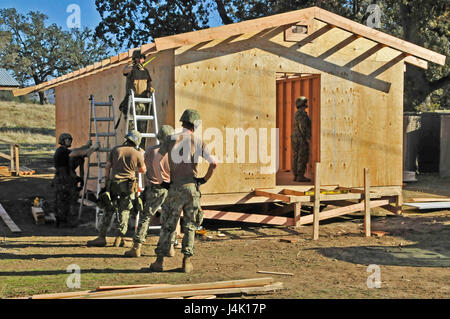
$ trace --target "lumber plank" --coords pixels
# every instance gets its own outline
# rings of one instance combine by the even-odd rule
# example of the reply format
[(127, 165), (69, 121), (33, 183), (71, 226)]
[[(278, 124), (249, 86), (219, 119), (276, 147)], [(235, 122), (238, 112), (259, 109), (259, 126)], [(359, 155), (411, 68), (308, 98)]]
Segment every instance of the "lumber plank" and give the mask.
[[(330, 210), (319, 213), (319, 220), (323, 220), (336, 217), (347, 214), (355, 212), (364, 210), (364, 203), (359, 203), (357, 204), (351, 205)], [(391, 202), (387, 199), (383, 199), (381, 200), (370, 201), (370, 208), (378, 207), (387, 205)], [(313, 215), (308, 215), (300, 217), (300, 225), (304, 225), (313, 223)]]
[(382, 32), (364, 25), (358, 23), (318, 7), (314, 7), (315, 9), (314, 17), (319, 20), (333, 25), (337, 27), (353, 33), (358, 34), (366, 38), (376, 42), (381, 43), (394, 49), (411, 54), (413, 56), (436, 63), (443, 66), (445, 63), (446, 56), (432, 51), (414, 44)]
[(168, 284), (140, 284), (138, 285), (128, 285), (108, 286), (100, 286), (96, 288), (96, 291), (103, 291), (112, 290), (127, 289), (137, 288), (148, 287), (159, 287), (172, 286)]
[(196, 296), (191, 296), (184, 299), (216, 299), (216, 295), (194, 295)]
[(286, 202), (290, 203), (291, 201), (291, 197), (286, 195), (280, 194), (275, 193), (267, 191), (257, 189), (254, 191), (254, 195), (256, 196), (260, 196), (267, 197), (271, 199), (277, 199)]
[(365, 236), (370, 238), (371, 234), (371, 226), (370, 205), (370, 173), (368, 168), (365, 168), (364, 171), (364, 213), (365, 211), (364, 224)]
[(440, 197), (442, 198), (435, 197), (431, 198), (431, 197), (429, 198), (410, 198), (409, 201), (414, 202), (441, 202), (450, 201), (450, 197)]
[(85, 295), (92, 292), (93, 291), (87, 290), (84, 291), (69, 292), (61, 293), (39, 294), (31, 296), (29, 299), (61, 299), (74, 297), (81, 296)]
[(290, 12), (249, 20), (227, 25), (184, 33), (155, 39), (156, 47), (158, 51), (170, 49), (182, 46), (189, 45), (219, 39), (225, 39), (229, 37), (246, 33), (251, 33), (279, 26), (293, 24), (302, 21), (306, 23), (311, 20), (314, 11), (313, 8), (308, 8)]
[(315, 166), (314, 189), (314, 199), (313, 220), (313, 240), (318, 240), (319, 238), (319, 222), (320, 200), (321, 196), (320, 191), (320, 163), (316, 162)]
[(275, 216), (270, 215), (250, 214), (245, 213), (231, 212), (215, 210), (203, 210), (204, 214), (204, 218), (208, 219), (212, 219), (223, 220), (244, 222), (266, 224), (272, 225), (293, 226), (294, 224), (294, 218)]
[(21, 230), (14, 222), (7, 213), (3, 206), (0, 203), (0, 216), (4, 222), (11, 231), (11, 232), (16, 233), (21, 232)]
[(263, 271), (263, 270), (261, 271), (257, 271), (257, 273), (267, 274), (282, 275), (292, 276), (295, 274), (291, 273), (279, 272), (267, 271)]
[(284, 289), (283, 283), (278, 282), (271, 284), (262, 286), (254, 287), (245, 287), (223, 288), (192, 290), (175, 291), (165, 292), (150, 293), (132, 294), (129, 295), (125, 294), (121, 295), (117, 295), (113, 297), (96, 297), (93, 299), (160, 299), (164, 298), (185, 297), (200, 295), (239, 294), (245, 294), (263, 292), (269, 292)]
[[(219, 289), (240, 288), (269, 285), (273, 283), (273, 278), (269, 277), (262, 277), (264, 278), (259, 278), (239, 280), (226, 281), (206, 283), (173, 285), (162, 287), (149, 287), (125, 289), (87, 294), (83, 296), (76, 297), (77, 299), (106, 298), (110, 298), (119, 296), (130, 295), (135, 296), (145, 294), (163, 294), (172, 292), (191, 291), (202, 291), (212, 289)], [(214, 293), (209, 293), (201, 292), (200, 294), (216, 294)]]
[(418, 58), (410, 55), (405, 58), (404, 61), (405, 62), (426, 70), (427, 68), (428, 70), (428, 62), (424, 60)]

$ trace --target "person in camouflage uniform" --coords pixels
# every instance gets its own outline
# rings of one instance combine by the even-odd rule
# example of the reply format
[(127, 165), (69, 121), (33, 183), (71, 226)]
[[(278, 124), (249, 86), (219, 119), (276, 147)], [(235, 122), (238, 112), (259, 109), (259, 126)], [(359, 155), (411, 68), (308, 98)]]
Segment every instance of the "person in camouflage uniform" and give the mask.
[[(126, 76), (126, 94), (124, 99), (119, 107), (126, 114), (128, 107), (128, 101), (130, 90), (133, 90), (135, 97), (145, 98), (149, 98), (155, 89), (151, 87), (151, 82), (152, 80), (148, 70), (143, 65), (145, 59), (145, 55), (141, 54), (140, 50), (134, 50), (132, 56), (133, 64), (125, 66), (123, 71), (123, 75)], [(149, 103), (135, 103), (136, 115), (148, 115)], [(147, 132), (147, 121), (137, 121), (137, 131), (143, 133)], [(128, 127), (128, 131), (134, 130), (134, 125), (133, 121), (129, 121)], [(145, 148), (145, 145), (140, 145), (141, 148)], [(141, 144), (145, 144), (143, 140)]]
[(301, 182), (307, 182), (311, 180), (304, 176), (306, 170), (306, 166), (309, 160), (310, 143), (311, 135), (311, 122), (309, 117), (305, 110), (307, 107), (307, 101), (306, 97), (302, 96), (296, 99), (296, 103), (297, 111), (294, 116), (294, 129), (291, 138), (293, 154), (293, 165), (294, 181)]
[[(200, 115), (196, 110), (186, 109), (182, 115), (180, 121), (182, 122), (183, 132), (172, 135), (166, 144), (162, 146), (156, 155), (153, 164), (157, 176), (159, 181), (163, 187), (168, 186), (163, 182), (160, 170), (159, 163), (165, 154), (169, 155), (170, 175), (171, 182), (167, 198), (162, 207), (163, 212), (161, 216), (162, 225), (159, 240), (155, 251), (157, 258), (155, 262), (150, 265), (150, 271), (163, 271), (163, 264), (164, 256), (168, 254), (172, 241), (171, 237), (183, 210), (183, 224), (184, 234), (182, 242), (182, 252), (184, 255), (182, 267), (183, 271), (188, 273), (194, 269), (190, 259), (194, 254), (194, 246), (195, 232), (202, 222), (203, 218), (203, 213), (200, 206), (200, 185), (206, 183), (212, 175), (216, 166), (216, 162), (201, 140), (194, 136), (194, 131), (200, 119)], [(205, 176), (201, 178), (197, 177), (197, 166), (200, 155), (209, 162), (209, 167)]]
[(127, 231), (130, 211), (133, 207), (133, 202), (138, 189), (138, 184), (136, 174), (137, 169), (141, 173), (146, 173), (146, 168), (142, 152), (137, 148), (141, 141), (141, 136), (139, 132), (135, 131), (131, 131), (125, 136), (126, 140), (124, 144), (113, 148), (109, 155), (105, 169), (105, 193), (108, 198), (107, 203), (103, 203), (104, 211), (99, 227), (99, 234), (96, 239), (87, 242), (87, 246), (97, 246), (102, 247), (106, 246), (106, 235), (113, 216), (116, 211), (118, 218), (116, 228), (117, 235), (114, 242), (115, 247), (123, 246), (124, 242), (124, 237)]
[[(125, 252), (125, 256), (132, 257), (140, 257), (142, 244), (145, 243), (151, 218), (153, 217), (164, 202), (168, 194), (168, 190), (160, 185), (153, 169), (153, 162), (155, 155), (163, 145), (167, 142), (167, 138), (171, 136), (174, 132), (174, 129), (169, 125), (163, 125), (157, 135), (160, 144), (147, 148), (144, 158), (147, 169), (146, 178), (146, 186), (142, 195), (144, 199), (144, 208), (140, 216), (139, 224), (137, 230), (133, 239), (134, 245), (129, 251)], [(161, 169), (163, 180), (167, 186), (170, 182), (170, 171), (167, 153), (161, 161)], [(175, 252), (172, 244), (168, 257), (174, 256)], [(176, 234), (175, 231), (172, 236), (172, 240), (174, 243)]]
[[(83, 188), (84, 166), (84, 158), (88, 156), (99, 148), (99, 145), (92, 146), (92, 142), (90, 141), (80, 148), (71, 149), (72, 141), (72, 136), (68, 133), (61, 133), (58, 139), (60, 146), (55, 152), (53, 159), (56, 171), (52, 185), (55, 189), (56, 226), (64, 226), (75, 227), (77, 223), (77, 216), (79, 191)], [(79, 166), (81, 176), (77, 176), (76, 170)], [(81, 182), (81, 186), (77, 185)]]

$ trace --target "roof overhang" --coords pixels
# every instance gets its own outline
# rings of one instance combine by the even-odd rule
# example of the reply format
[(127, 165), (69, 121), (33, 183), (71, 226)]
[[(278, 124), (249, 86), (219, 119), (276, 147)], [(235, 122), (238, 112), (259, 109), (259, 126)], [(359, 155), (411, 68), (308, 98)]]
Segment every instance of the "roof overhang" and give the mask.
[[(445, 65), (446, 56), (366, 26), (325, 10), (317, 7), (303, 9), (222, 26), (184, 33), (155, 39), (155, 43), (145, 44), (140, 47), (141, 52), (147, 55), (162, 51), (219, 39), (223, 39), (247, 33), (259, 32), (266, 29), (284, 26), (287, 27), (300, 24), (311, 24), (312, 18), (326, 23), (325, 27), (315, 31), (314, 35), (317, 37), (334, 28), (339, 28), (351, 33), (351, 37), (346, 43), (350, 43), (354, 39), (362, 37), (378, 43), (373, 49), (375, 53), (379, 48), (388, 47), (400, 51), (399, 55), (393, 62), (403, 61), (424, 69), (428, 69), (428, 61), (441, 65)], [(35, 86), (13, 90), (15, 96), (23, 95), (36, 91), (43, 91), (108, 69), (129, 62), (135, 48), (128, 51), (89, 66)]]

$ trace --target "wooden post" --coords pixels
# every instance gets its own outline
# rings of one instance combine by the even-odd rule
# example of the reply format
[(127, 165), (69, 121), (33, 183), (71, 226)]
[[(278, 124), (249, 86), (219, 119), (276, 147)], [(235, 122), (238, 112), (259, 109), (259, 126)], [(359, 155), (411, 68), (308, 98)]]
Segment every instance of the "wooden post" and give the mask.
[(294, 204), (294, 225), (295, 227), (299, 227), (300, 226), (301, 208), (302, 205), (301, 202), (297, 202), (295, 203)]
[(404, 195), (400, 194), (396, 197), (396, 201), (395, 214), (398, 215), (402, 215), (403, 196)]
[(364, 210), (365, 214), (364, 225), (365, 236), (370, 238), (371, 234), (371, 225), (370, 204), (370, 178), (369, 169), (365, 167), (364, 172)]
[(314, 190), (314, 201), (313, 222), (313, 240), (318, 240), (319, 238), (319, 221), (320, 199), (320, 164), (318, 161), (315, 166)]
[(14, 171), (14, 148), (13, 144), (10, 144), (10, 158), (9, 156), (10, 162), (10, 170), (11, 172)]
[(19, 176), (20, 174), (19, 157), (19, 149), (18, 145), (14, 145), (15, 153), (15, 161), (16, 171), (16, 175)]

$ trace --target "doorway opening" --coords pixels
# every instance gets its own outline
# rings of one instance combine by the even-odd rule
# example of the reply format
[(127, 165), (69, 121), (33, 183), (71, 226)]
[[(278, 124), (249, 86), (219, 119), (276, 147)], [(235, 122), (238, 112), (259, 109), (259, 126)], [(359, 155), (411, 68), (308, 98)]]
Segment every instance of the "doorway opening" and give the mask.
[[(279, 169), (277, 173), (276, 180), (276, 185), (291, 185), (312, 184), (314, 180), (314, 163), (321, 161), (320, 160), (320, 74), (279, 73), (277, 73), (276, 86), (276, 124), (279, 131)], [(299, 96), (306, 96), (308, 106), (306, 110), (311, 120), (311, 138), (309, 150), (309, 160), (306, 167), (305, 177), (309, 178), (312, 182), (295, 182), (292, 168), (293, 152), (291, 142), (291, 137), (294, 127), (294, 115), (297, 110), (295, 102)]]

